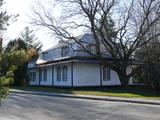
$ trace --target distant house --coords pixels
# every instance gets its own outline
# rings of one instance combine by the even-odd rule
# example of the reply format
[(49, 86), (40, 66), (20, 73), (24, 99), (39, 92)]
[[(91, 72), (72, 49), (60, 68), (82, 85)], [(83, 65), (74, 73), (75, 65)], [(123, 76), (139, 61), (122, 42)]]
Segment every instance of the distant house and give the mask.
[[(120, 81), (116, 72), (107, 67), (101, 63), (101, 62), (90, 55), (86, 53), (79, 50), (77, 50), (81, 48), (75, 43), (70, 43), (73, 45), (69, 45), (65, 43), (61, 42), (60, 41), (57, 45), (52, 48), (47, 50), (40, 53), (39, 57), (36, 63), (30, 62), (28, 68), (28, 72), (30, 80), (29, 83), (30, 85), (45, 86), (59, 86), (70, 87), (91, 86), (103, 86), (120, 85)], [(95, 48), (96, 47), (91, 44), (93, 39), (91, 35), (90, 34), (86, 34), (80, 37), (80, 41), (85, 45), (88, 50), (90, 50), (94, 52)], [(106, 60), (112, 60), (111, 56), (105, 51), (104, 50), (104, 55)], [(130, 84), (132, 84), (132, 80), (130, 80)], [(132, 69), (128, 69), (128, 73), (130, 70)]]

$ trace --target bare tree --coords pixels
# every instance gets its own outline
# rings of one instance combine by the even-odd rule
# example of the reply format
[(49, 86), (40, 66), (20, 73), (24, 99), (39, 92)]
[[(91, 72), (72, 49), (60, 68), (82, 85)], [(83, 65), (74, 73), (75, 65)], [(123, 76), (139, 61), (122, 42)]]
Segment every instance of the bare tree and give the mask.
[[(145, 85), (151, 87), (155, 87), (153, 88), (159, 89), (160, 85), (160, 70), (159, 72), (160, 66), (159, 62), (160, 60), (160, 36), (156, 36), (158, 37), (155, 37), (146, 44), (144, 45), (135, 52), (135, 56), (138, 61), (143, 61), (141, 65), (140, 64), (139, 69), (136, 73), (136, 76), (142, 80), (144, 80)], [(158, 20), (157, 23), (153, 25), (146, 36), (144, 36), (144, 39), (147, 39), (149, 35), (151, 37), (152, 37), (160, 31), (160, 23)], [(148, 21), (152, 20), (152, 16), (149, 17)], [(156, 11), (154, 14), (155, 15), (157, 15)]]
[[(56, 35), (66, 40), (74, 40), (82, 49), (82, 51), (86, 52), (100, 60), (105, 65), (116, 71), (120, 79), (121, 83), (123, 87), (127, 87), (129, 82), (130, 78), (134, 72), (134, 70), (128, 74), (127, 71), (128, 67), (132, 65), (132, 56), (135, 51), (140, 47), (144, 45), (154, 38), (160, 35), (160, 31), (156, 31), (152, 36), (148, 35), (149, 31), (151, 31), (153, 26), (160, 21), (160, 4), (159, 0), (57, 0), (55, 5), (63, 6), (62, 13), (60, 18), (54, 18), (52, 12), (46, 10), (44, 6), (39, 6), (40, 9), (33, 9), (34, 16), (32, 18), (32, 24), (39, 26), (48, 28), (52, 32)], [(85, 45), (81, 43), (75, 35), (74, 32), (79, 30), (83, 30), (88, 31), (93, 35), (95, 48), (96, 48), (95, 53), (88, 50)], [(106, 50), (108, 54), (112, 57), (112, 61), (105, 60), (102, 50), (102, 46)], [(152, 19), (148, 19), (152, 16)], [(154, 14), (156, 11), (156, 15)]]

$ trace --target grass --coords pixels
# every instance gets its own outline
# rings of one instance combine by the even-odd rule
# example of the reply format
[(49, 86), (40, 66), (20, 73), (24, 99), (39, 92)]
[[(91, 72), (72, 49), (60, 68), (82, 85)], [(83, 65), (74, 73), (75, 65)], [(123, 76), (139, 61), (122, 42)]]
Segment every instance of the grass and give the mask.
[(36, 91), (51, 92), (57, 93), (74, 94), (88, 95), (105, 96), (119, 97), (130, 98), (144, 98), (149, 99), (147, 98), (154, 99), (160, 99), (160, 91), (157, 91), (153, 89), (148, 89), (144, 87), (141, 86), (131, 87), (127, 89), (124, 89), (120, 87), (100, 87), (82, 88), (63, 88), (47, 87), (41, 87), (31, 86), (28, 86), (24, 87), (11, 87), (15, 89), (16, 89), (32, 91)]

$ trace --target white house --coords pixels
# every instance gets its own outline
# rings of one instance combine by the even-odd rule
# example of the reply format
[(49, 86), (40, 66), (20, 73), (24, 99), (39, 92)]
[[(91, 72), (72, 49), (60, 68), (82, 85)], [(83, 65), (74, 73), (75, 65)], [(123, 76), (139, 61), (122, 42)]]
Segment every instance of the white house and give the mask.
[[(39, 57), (36, 63), (30, 62), (28, 67), (28, 71), (30, 80), (29, 83), (30, 85), (45, 86), (54, 86), (71, 87), (92, 86), (103, 86), (120, 85), (120, 81), (116, 72), (110, 69), (104, 65), (98, 60), (95, 59), (90, 55), (81, 51), (78, 51), (79, 47), (73, 41), (72, 46), (71, 46), (62, 42), (59, 42), (59, 44), (50, 49), (47, 50), (40, 53)], [(94, 46), (91, 45), (92, 41), (92, 37), (90, 34), (86, 34), (80, 37), (80, 41), (82, 41), (82, 43), (86, 45), (87, 50), (92, 50), (94, 53)], [(109, 55), (105, 54), (106, 61), (107, 60), (112, 60), (112, 59)], [(130, 84), (132, 84), (132, 80), (130, 80)], [(130, 70), (132, 69), (128, 69), (128, 73)], [(106, 53), (105, 50), (104, 53)]]

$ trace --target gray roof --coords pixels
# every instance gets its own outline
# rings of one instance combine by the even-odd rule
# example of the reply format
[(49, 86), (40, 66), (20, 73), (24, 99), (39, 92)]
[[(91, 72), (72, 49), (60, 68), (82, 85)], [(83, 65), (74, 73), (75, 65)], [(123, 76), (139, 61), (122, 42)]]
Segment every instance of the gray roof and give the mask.
[[(68, 44), (67, 40), (66, 42), (64, 41), (59, 41), (59, 43), (48, 49), (41, 52), (41, 53), (46, 52), (51, 50), (56, 49), (60, 47), (68, 45)], [(91, 34), (87, 33), (82, 35), (77, 36), (77, 38), (80, 42), (82, 39), (82, 42), (88, 42), (89, 44), (89, 42), (85, 40), (88, 40), (83, 38), (93, 38)], [(70, 43), (74, 43), (76, 41), (71, 40), (73, 41), (70, 41)]]

